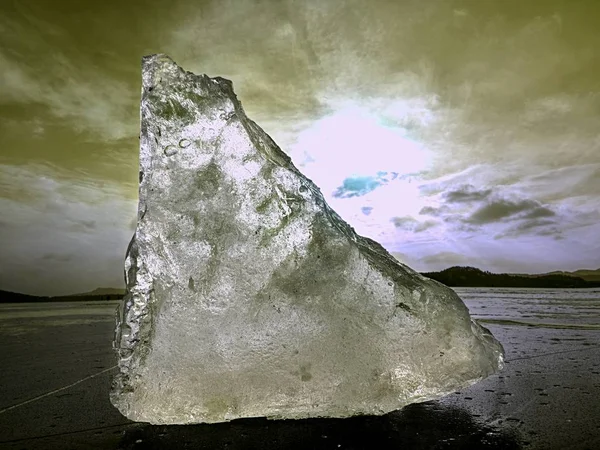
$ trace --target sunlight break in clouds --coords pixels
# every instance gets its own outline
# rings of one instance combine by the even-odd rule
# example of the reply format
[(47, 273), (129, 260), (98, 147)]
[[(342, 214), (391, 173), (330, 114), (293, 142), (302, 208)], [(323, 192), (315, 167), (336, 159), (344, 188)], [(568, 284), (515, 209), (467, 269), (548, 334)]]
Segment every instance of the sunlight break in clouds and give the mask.
[[(598, 104), (596, 96), (556, 91), (554, 78), (589, 59), (586, 53), (566, 47), (559, 35), (567, 23), (553, 12), (513, 25), (500, 16), (482, 14), (467, 6), (455, 7), (438, 2), (416, 8), (407, 3), (350, 2), (347, 8), (337, 8), (338, 3), (319, 4), (309, 1), (302, 4), (284, 1), (264, 10), (265, 4), (250, 2), (245, 5), (256, 9), (256, 15), (249, 14), (239, 31), (244, 35), (243, 45), (234, 34), (223, 34), (245, 9), (208, 7), (197, 14), (187, 9), (186, 23), (175, 31), (170, 45), (194, 70), (231, 77), (245, 108), (322, 190), (328, 202), (360, 233), (378, 240), (388, 248), (421, 259), (440, 252), (469, 254), (474, 264), (492, 261), (482, 254), (497, 251), (500, 259), (518, 261), (525, 255), (555, 254), (562, 261), (579, 242), (571, 230), (595, 230), (584, 210), (567, 215), (561, 204), (571, 194), (558, 188), (553, 199), (547, 193), (557, 181), (543, 182), (537, 177), (574, 161), (582, 167), (581, 177), (573, 171), (571, 183), (582, 185), (585, 166), (599, 161), (600, 148), (591, 130), (600, 123), (590, 108)], [(496, 200), (486, 203), (455, 202), (443, 193), (455, 191), (465, 184), (471, 185), (475, 196), (481, 192), (493, 193)], [(218, 43), (214, 53), (193, 43), (212, 39)], [(562, 263), (544, 258), (534, 264), (557, 267)], [(582, 247), (581, 259), (594, 262), (594, 256)], [(419, 213), (428, 209), (442, 211), (436, 218)], [(600, 191), (591, 184), (587, 184), (596, 199)], [(574, 247), (555, 242), (571, 238)], [(434, 40), (424, 30), (439, 30)], [(539, 245), (552, 250), (537, 252)], [(222, 51), (232, 58), (218, 58)], [(550, 90), (538, 90), (544, 83)], [(263, 33), (265, 26), (274, 33)]]
[[(402, 176), (417, 173), (428, 169), (431, 158), (429, 152), (417, 143), (408, 138), (403, 129), (382, 124), (382, 120), (365, 109), (354, 105), (339, 108), (331, 115), (316, 121), (313, 125), (299, 133), (296, 144), (290, 149), (291, 156), (303, 169), (305, 174), (316, 182), (329, 200), (336, 188), (340, 187), (345, 179), (350, 177), (373, 176), (382, 171), (394, 172)], [(417, 199), (405, 199), (411, 201)]]

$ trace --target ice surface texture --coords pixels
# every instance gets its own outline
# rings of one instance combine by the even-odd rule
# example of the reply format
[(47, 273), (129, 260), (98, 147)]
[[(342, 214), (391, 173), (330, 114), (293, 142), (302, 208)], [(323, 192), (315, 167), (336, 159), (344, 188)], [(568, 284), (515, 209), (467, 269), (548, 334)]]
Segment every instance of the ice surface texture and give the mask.
[(358, 234), (326, 204), (320, 190), (297, 170), (289, 158), (257, 124), (247, 118), (229, 80), (185, 72), (164, 54), (143, 57), (138, 223), (125, 260), (127, 293), (118, 315), (115, 341), (120, 371), (114, 380), (110, 401), (129, 419), (157, 424), (175, 424), (228, 421), (236, 418), (263, 416), (274, 418), (340, 417), (362, 414), (384, 414), (410, 403), (437, 398), (482, 379), (503, 366), (503, 349), (488, 331), (471, 320), (466, 306), (450, 288), (424, 277), (393, 258), (381, 245)]

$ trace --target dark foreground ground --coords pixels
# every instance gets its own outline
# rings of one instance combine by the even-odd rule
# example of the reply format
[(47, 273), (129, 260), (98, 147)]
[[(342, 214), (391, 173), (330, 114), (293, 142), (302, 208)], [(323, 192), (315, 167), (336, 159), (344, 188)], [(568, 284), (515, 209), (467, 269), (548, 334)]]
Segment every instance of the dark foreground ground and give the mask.
[(115, 301), (91, 304), (33, 305), (2, 305), (0, 312), (0, 449), (347, 449), (600, 449), (600, 330), (575, 330), (491, 325), (490, 329), (505, 346), (508, 362), (504, 371), (472, 387), (438, 401), (412, 405), (401, 410), (381, 417), (360, 417), (348, 419), (317, 419), (294, 421), (240, 420), (224, 424), (184, 426), (154, 426), (127, 421), (109, 402), (108, 393), (116, 362), (111, 347)]

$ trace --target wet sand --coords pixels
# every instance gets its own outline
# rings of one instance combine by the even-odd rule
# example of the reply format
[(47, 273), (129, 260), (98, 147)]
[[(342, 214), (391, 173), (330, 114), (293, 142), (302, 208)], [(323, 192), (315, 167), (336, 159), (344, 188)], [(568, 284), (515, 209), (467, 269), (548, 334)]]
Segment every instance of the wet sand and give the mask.
[(600, 329), (556, 329), (515, 324), (486, 324), (506, 348), (507, 364), (503, 371), (469, 388), (438, 401), (416, 404), (381, 417), (359, 417), (348, 419), (315, 419), (295, 421), (270, 421), (263, 419), (245, 419), (223, 424), (184, 426), (156, 426), (129, 422), (107, 400), (111, 379), (116, 371), (114, 355), (111, 346), (115, 301), (89, 304), (72, 304), (0, 305), (0, 449), (167, 449), (190, 448), (215, 449), (484, 449), (600, 449)]

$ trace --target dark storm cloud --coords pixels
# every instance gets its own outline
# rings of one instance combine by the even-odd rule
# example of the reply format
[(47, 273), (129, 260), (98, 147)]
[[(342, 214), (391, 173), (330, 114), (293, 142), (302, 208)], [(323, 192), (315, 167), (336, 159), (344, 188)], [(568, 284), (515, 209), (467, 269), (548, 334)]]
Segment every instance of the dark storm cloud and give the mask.
[(394, 217), (389, 220), (394, 224), (395, 228), (410, 229), (415, 225), (419, 222), (415, 219), (411, 217), (407, 216), (403, 217)]
[(457, 188), (447, 192), (443, 194), (444, 199), (448, 202), (453, 203), (461, 203), (479, 201), (486, 199), (492, 193), (491, 189), (478, 190), (472, 185), (464, 185)]
[(587, 196), (591, 194), (600, 192), (600, 163), (592, 163), (588, 164), (575, 165), (544, 171), (528, 177), (522, 180), (522, 184), (524, 189), (531, 192), (536, 192), (541, 196), (552, 199), (559, 199), (563, 198), (567, 195), (572, 197), (583, 196)]
[(466, 221), (474, 224), (487, 224), (501, 221), (505, 219), (512, 218), (521, 213), (526, 213), (522, 217), (532, 218), (553, 216), (554, 212), (543, 206), (537, 201), (528, 199), (515, 201), (504, 199), (498, 199), (490, 202), (476, 210)]

